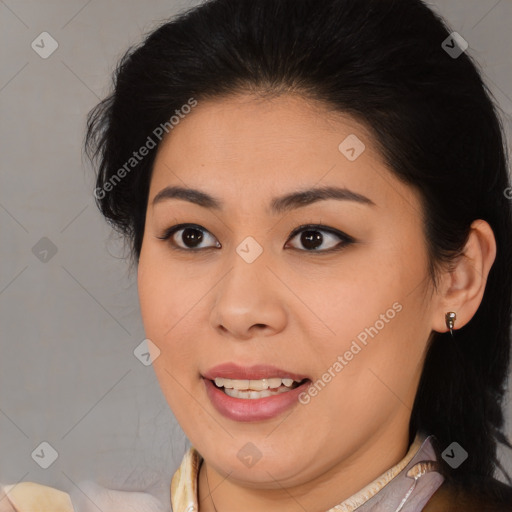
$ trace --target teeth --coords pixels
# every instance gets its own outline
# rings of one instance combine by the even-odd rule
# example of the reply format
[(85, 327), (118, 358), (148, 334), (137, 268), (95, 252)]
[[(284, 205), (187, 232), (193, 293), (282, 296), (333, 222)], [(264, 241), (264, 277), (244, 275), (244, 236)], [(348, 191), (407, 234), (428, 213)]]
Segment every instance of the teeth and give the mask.
[(279, 389), (275, 390), (266, 389), (261, 391), (250, 391), (252, 390), (243, 391), (235, 389), (228, 388), (224, 388), (224, 392), (231, 397), (245, 399), (257, 399), (267, 397), (285, 392), (290, 391), (290, 388), (284, 387), (280, 387)]
[[(240, 380), (215, 377), (215, 383), (217, 387), (224, 387), (226, 391), (231, 389), (236, 390), (248, 390), (260, 392), (268, 390), (281, 388), (282, 384), (286, 388), (292, 388), (294, 382), (301, 382), (300, 380), (296, 380), (289, 378), (274, 378), (255, 380)], [(287, 390), (283, 388), (283, 392)], [(270, 396), (269, 394), (264, 396)]]

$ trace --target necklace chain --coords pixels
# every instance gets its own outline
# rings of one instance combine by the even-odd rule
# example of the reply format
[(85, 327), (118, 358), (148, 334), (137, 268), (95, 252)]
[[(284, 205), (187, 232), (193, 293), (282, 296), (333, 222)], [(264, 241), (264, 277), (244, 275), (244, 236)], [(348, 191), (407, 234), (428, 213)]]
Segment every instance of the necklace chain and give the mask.
[(205, 465), (205, 471), (207, 483), (209, 494), (210, 497), (213, 505), (214, 509), (215, 512), (218, 512), (215, 505), (211, 492), (208, 478), (207, 469)]

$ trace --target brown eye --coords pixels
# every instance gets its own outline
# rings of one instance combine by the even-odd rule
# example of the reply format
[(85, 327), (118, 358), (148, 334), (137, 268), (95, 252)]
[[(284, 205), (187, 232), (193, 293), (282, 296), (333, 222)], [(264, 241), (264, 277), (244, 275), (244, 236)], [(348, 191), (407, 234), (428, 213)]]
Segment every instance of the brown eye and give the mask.
[[(170, 242), (175, 248), (185, 250), (199, 250), (213, 248), (220, 248), (221, 244), (204, 228), (198, 225), (186, 224), (181, 224), (169, 228), (163, 235), (157, 238), (164, 240), (170, 240)], [(203, 247), (199, 246), (210, 237), (214, 241), (214, 245)]]
[(188, 227), (178, 231), (178, 234), (181, 230), (181, 234), (178, 238), (186, 247), (191, 248), (196, 248), (202, 241), (204, 237), (203, 232), (196, 228), (192, 228)]
[(327, 252), (339, 249), (355, 241), (353, 238), (340, 231), (325, 227), (325, 226), (308, 225), (297, 228), (292, 234), (290, 240), (296, 237), (304, 249), (298, 249), (310, 252)]

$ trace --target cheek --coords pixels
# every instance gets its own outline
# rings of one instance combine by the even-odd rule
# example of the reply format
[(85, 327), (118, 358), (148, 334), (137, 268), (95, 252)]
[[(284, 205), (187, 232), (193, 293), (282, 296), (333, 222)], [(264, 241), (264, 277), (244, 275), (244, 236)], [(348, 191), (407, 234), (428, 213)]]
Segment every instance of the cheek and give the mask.
[(141, 313), (147, 337), (154, 337), (158, 344), (166, 344), (168, 339), (172, 337), (177, 325), (186, 317), (196, 295), (195, 291), (196, 286), (193, 281), (177, 274), (177, 269), (171, 267), (168, 261), (158, 255), (157, 251), (149, 249), (141, 253), (138, 269), (138, 291)]
[(318, 386), (319, 391), (326, 381), (330, 391), (325, 392), (325, 399), (339, 404), (338, 415), (359, 413), (364, 416), (368, 404), (386, 403), (396, 400), (395, 394), (408, 402), (415, 382), (419, 375), (425, 343), (429, 333), (428, 317), (422, 301), (425, 291), (418, 283), (425, 277), (420, 257), (415, 262), (397, 265), (398, 258), (393, 253), (385, 257), (381, 252), (380, 258), (371, 258), (349, 265), (350, 275), (340, 272), (332, 282), (341, 284), (327, 288), (316, 298), (315, 305), (333, 335), (319, 336), (313, 348), (316, 353), (316, 375), (321, 381)]
[[(391, 293), (389, 299), (383, 301), (384, 307), (379, 307), (378, 301), (370, 305), (366, 303), (362, 313), (356, 319), (352, 318), (345, 325), (339, 321), (336, 341), (328, 341), (323, 347), (322, 361), (316, 381), (317, 397), (311, 399), (312, 404), (317, 400), (318, 410), (328, 411), (332, 422), (353, 428), (357, 425), (366, 425), (369, 429), (396, 415), (406, 415), (412, 408), (416, 389), (422, 366), (423, 351), (425, 344), (421, 337), (421, 323), (411, 328), (410, 317), (418, 312), (414, 300), (392, 301), (396, 294)], [(425, 323), (425, 337), (429, 333)], [(369, 315), (369, 311), (375, 312)]]
[[(150, 258), (150, 251), (142, 252), (139, 262), (137, 279), (140, 308), (146, 338), (150, 339), (158, 348), (159, 354), (153, 361), (152, 366), (161, 388), (163, 394), (167, 402), (180, 424), (187, 424), (187, 419), (191, 413), (186, 411), (194, 408), (190, 401), (191, 380), (195, 377), (190, 372), (190, 368), (197, 368), (197, 352), (193, 353), (191, 341), (178, 333), (184, 333), (183, 329), (192, 329), (191, 323), (194, 315), (186, 315), (190, 308), (192, 298), (186, 298), (187, 288), (176, 284), (177, 277), (171, 271), (166, 264), (156, 258)], [(201, 411), (197, 410), (193, 414), (200, 415)]]
[(161, 281), (161, 272), (159, 266), (145, 254), (139, 259), (138, 274), (138, 291), (139, 301), (142, 319), (144, 325), (146, 336), (155, 342), (162, 327), (161, 323), (163, 318), (162, 311), (163, 303), (170, 298), (164, 296), (164, 288)]
[(308, 299), (308, 304), (311, 308), (324, 322), (326, 329), (323, 329), (326, 335), (322, 344), (324, 348), (326, 343), (329, 348), (341, 351), (348, 350), (352, 340), (358, 337), (363, 343), (368, 336), (368, 329), (375, 333), (373, 327), (377, 322), (377, 328), (379, 332), (387, 328), (394, 319), (401, 305), (392, 305), (402, 301), (404, 295), (400, 285), (401, 279), (397, 270), (389, 267), (383, 258), (360, 257), (354, 254), (353, 259), (345, 258), (343, 267), (333, 272), (331, 277), (325, 280), (323, 285), (313, 290), (307, 290), (303, 293)]
[(200, 279), (194, 279), (175, 265), (170, 265), (167, 258), (163, 258), (154, 250), (150, 249), (140, 255), (138, 271), (138, 289), (140, 308), (145, 334), (159, 349), (160, 353), (152, 365), (162, 386), (173, 389), (180, 384), (190, 387), (198, 377), (197, 371), (198, 347), (204, 334), (199, 332), (199, 326), (204, 326), (208, 320), (206, 311), (201, 307), (200, 300), (209, 288), (199, 284)]

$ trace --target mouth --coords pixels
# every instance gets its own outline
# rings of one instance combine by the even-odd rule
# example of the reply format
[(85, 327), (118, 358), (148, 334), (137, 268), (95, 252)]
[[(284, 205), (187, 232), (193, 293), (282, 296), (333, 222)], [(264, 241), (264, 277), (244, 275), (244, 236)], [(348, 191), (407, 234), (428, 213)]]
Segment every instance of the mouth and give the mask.
[(299, 403), (299, 397), (307, 388), (311, 382), (308, 377), (268, 365), (257, 365), (249, 367), (244, 367), (231, 363), (226, 363), (210, 369), (202, 375), (207, 395), (214, 408), (225, 417), (238, 422), (261, 421), (273, 418)]

